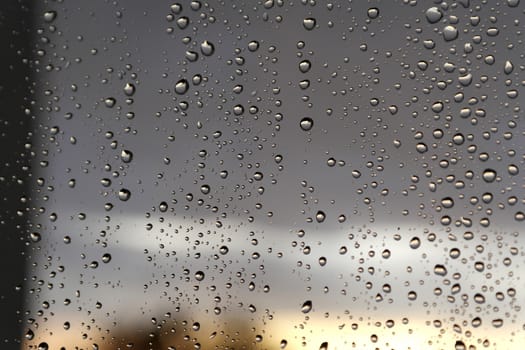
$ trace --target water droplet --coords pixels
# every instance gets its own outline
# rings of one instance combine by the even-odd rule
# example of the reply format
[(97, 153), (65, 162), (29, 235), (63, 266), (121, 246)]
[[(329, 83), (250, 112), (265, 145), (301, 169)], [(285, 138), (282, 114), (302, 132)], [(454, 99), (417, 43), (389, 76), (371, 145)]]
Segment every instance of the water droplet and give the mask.
[(466, 347), (463, 341), (459, 341), (459, 340), (455, 342), (455, 350), (466, 350)]
[(502, 327), (504, 323), (503, 319), (494, 319), (493, 321), (492, 319), (492, 323), (491, 321), (493, 327), (498, 328)]
[(300, 72), (305, 73), (307, 73), (311, 68), (311, 62), (308, 60), (304, 60), (299, 63), (299, 68)]
[(254, 40), (255, 41), (250, 41), (248, 44), (248, 50), (252, 52), (253, 52), (257, 51), (260, 45), (259, 46), (259, 42)]
[(315, 217), (317, 222), (320, 223), (324, 222), (324, 221), (326, 217), (325, 213), (322, 211), (318, 211), (316, 215), (316, 217)]
[(288, 340), (283, 339), (282, 341), (281, 339), (280, 345), (280, 349), (282, 349), (286, 348), (288, 342), (286, 341)]
[(454, 200), (450, 197), (446, 197), (441, 200), (441, 203), (443, 207), (449, 209), (447, 208), (452, 208), (454, 205)]
[(311, 30), (315, 28), (316, 22), (315, 18), (305, 18), (303, 21), (303, 27), (307, 30)]
[(302, 313), (309, 313), (312, 309), (312, 302), (309, 300), (308, 300), (304, 302), (301, 308)]
[(378, 8), (374, 7), (372, 7), (367, 10), (367, 15), (370, 19), (374, 19), (378, 17), (380, 12)]
[(419, 143), (416, 145), (416, 149), (419, 153), (423, 153), (427, 152), (428, 148), (426, 144), (424, 143)]
[(320, 346), (319, 350), (328, 350), (328, 342), (323, 342)]
[(458, 248), (454, 248), (450, 250), (449, 255), (452, 259), (456, 259), (460, 256), (461, 252)]
[(38, 345), (38, 350), (49, 350), (49, 347), (47, 343), (45, 342), (43, 342)]
[(125, 201), (129, 200), (130, 196), (131, 196), (131, 192), (129, 190), (125, 189), (121, 189), (118, 193), (118, 197), (121, 201)]
[(482, 177), (485, 182), (490, 183), (494, 182), (497, 176), (497, 174), (495, 170), (491, 169), (485, 169), (482, 175)]
[(520, 1), (521, 0), (507, 0), (507, 5), (510, 7), (517, 7), (519, 5)]
[(202, 281), (205, 277), (205, 276), (204, 272), (200, 271), (197, 271), (194, 276), (197, 281)]
[(512, 62), (508, 60), (506, 60), (504, 66), (504, 73), (508, 75), (512, 73), (514, 69), (514, 66)]
[(109, 108), (111, 108), (115, 106), (116, 102), (115, 98), (109, 97), (104, 100), (104, 102), (105, 106)]
[(300, 122), (300, 126), (302, 130), (307, 131), (311, 130), (314, 124), (312, 119), (308, 117), (304, 117)]
[(188, 26), (189, 22), (189, 18), (184, 16), (179, 18), (176, 21), (177, 26), (181, 29), (185, 29)]
[(181, 79), (175, 84), (175, 88), (174, 89), (177, 94), (181, 95), (185, 94), (188, 91), (189, 87), (188, 81), (185, 79)]
[(112, 254), (106, 253), (102, 256), (102, 260), (104, 263), (108, 263), (110, 262), (112, 257), (111, 255)]
[(436, 23), (441, 19), (443, 15), (440, 9), (436, 7), (432, 7), (428, 9), (427, 9), (425, 13), (426, 18), (429, 23)]
[(210, 56), (214, 53), (215, 49), (213, 44), (210, 42), (206, 40), (201, 43), (200, 47), (202, 54), (206, 56)]
[(133, 157), (133, 153), (131, 151), (127, 150), (122, 150), (120, 155), (122, 162), (126, 163), (130, 163), (131, 162)]
[(135, 86), (133, 84), (129, 83), (127, 83), (124, 87), (123, 92), (128, 96), (132, 96), (135, 92)]
[(410, 248), (415, 249), (419, 248), (419, 247), (421, 244), (421, 239), (420, 241), (419, 237), (412, 237), (409, 244), (410, 246)]
[(46, 11), (44, 14), (44, 21), (48, 23), (52, 22), (56, 19), (57, 15), (57, 12), (55, 11)]
[(444, 27), (443, 32), (443, 37), (445, 40), (446, 41), (450, 41), (455, 40), (458, 36), (458, 32), (457, 28), (451, 25), (448, 25)]
[(441, 276), (445, 276), (447, 274), (447, 270), (445, 266), (443, 265), (437, 264), (439, 265), (435, 265), (434, 269), (434, 273), (437, 275)]
[(25, 334), (25, 338), (28, 340), (32, 340), (34, 337), (34, 333), (30, 328)]
[(195, 331), (199, 331), (200, 329), (200, 324), (199, 322), (195, 322), (192, 326), (192, 330)]
[(41, 236), (40, 233), (36, 232), (32, 232), (30, 235), (30, 237), (31, 241), (35, 243), (40, 241), (41, 240)]
[(210, 186), (205, 184), (204, 186), (203, 184), (200, 188), (201, 193), (207, 195), (205, 194), (209, 194), (210, 190)]

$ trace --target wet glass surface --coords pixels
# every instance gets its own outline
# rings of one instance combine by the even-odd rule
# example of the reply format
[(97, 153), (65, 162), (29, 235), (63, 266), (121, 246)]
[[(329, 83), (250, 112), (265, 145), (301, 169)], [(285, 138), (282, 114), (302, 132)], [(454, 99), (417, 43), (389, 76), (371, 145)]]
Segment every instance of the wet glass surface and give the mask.
[[(42, 2), (25, 7), (13, 1), (3, 13), (11, 76), (22, 88), (13, 83), (6, 84), (2, 104), (13, 108), (12, 116), (3, 117), (6, 165), (2, 181), (5, 205), (2, 224), (14, 226), (7, 247), (25, 269), (9, 278), (1, 307), (17, 306), (3, 321), (17, 326), (1, 340), (14, 348), (52, 349), (520, 349), (525, 338), (523, 251), (525, 129), (520, 95), (524, 85), (523, 23), (525, 6), (519, 1), (236, 1), (132, 2), (71, 0)], [(4, 18), (15, 10), (28, 24), (13, 24)]]

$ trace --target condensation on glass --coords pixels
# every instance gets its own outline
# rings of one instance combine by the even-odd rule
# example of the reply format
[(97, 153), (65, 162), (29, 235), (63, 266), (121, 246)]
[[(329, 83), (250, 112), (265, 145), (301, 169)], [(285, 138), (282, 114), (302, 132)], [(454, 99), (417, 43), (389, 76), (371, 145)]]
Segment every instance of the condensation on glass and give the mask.
[(525, 126), (521, 104), (524, 84), (523, 1), (304, 1), (89, 1), (43, 1), (35, 5), (32, 50), (27, 60), (32, 73), (31, 92), (25, 103), (25, 114), (32, 117), (30, 196), (24, 214), (29, 220), (21, 332), (22, 347), (32, 349), (495, 349), (521, 349), (525, 340), (524, 203)]

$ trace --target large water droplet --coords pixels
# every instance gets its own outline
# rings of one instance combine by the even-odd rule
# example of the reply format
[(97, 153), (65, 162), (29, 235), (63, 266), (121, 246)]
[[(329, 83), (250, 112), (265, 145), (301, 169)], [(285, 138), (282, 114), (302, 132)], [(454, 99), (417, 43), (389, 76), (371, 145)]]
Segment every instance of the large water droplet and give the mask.
[(372, 7), (367, 10), (367, 15), (370, 19), (374, 19), (378, 17), (380, 12), (378, 8), (376, 7)]
[(300, 122), (300, 126), (302, 130), (307, 131), (311, 130), (314, 124), (312, 119), (308, 117), (304, 117)]
[(299, 63), (299, 68), (300, 72), (305, 73), (307, 73), (311, 68), (311, 62), (308, 60), (304, 60)]
[(312, 309), (312, 302), (309, 300), (308, 300), (304, 302), (301, 308), (301, 311), (306, 314), (307, 313), (309, 313)]
[(177, 94), (181, 95), (185, 94), (188, 91), (189, 87), (188, 81), (185, 79), (181, 79), (175, 84), (175, 88), (174, 89)]
[(131, 196), (131, 192), (129, 190), (125, 189), (121, 189), (118, 193), (118, 198), (122, 201), (128, 201)]
[(495, 181), (497, 174), (495, 170), (488, 168), (490, 169), (485, 169), (482, 175), (483, 180), (488, 183)]
[(514, 68), (513, 63), (511, 61), (507, 60), (504, 64), (504, 73), (507, 74), (507, 75), (512, 73)]
[(127, 83), (124, 87), (124, 93), (128, 96), (132, 96), (135, 92), (135, 86), (133, 84), (129, 83)]
[(435, 23), (439, 21), (442, 17), (443, 15), (440, 9), (436, 7), (432, 7), (428, 9), (427, 9), (425, 13), (426, 18), (429, 23)]
[(303, 21), (303, 27), (308, 30), (311, 30), (315, 28), (316, 22), (315, 18), (305, 18)]
[(211, 56), (214, 52), (215, 49), (213, 44), (210, 42), (206, 40), (202, 42), (200, 47), (201, 49), (202, 54), (206, 56)]
[(318, 211), (315, 218), (318, 223), (321, 223), (325, 221), (326, 215), (323, 211)]
[(201, 271), (197, 271), (195, 274), (195, 278), (197, 281), (201, 281), (203, 280), (205, 276), (204, 272)]
[(55, 20), (57, 15), (57, 12), (55, 11), (46, 11), (44, 14), (44, 21), (49, 23)]
[(455, 40), (458, 36), (458, 32), (457, 28), (451, 25), (448, 25), (444, 27), (443, 32), (443, 37), (445, 40), (446, 41), (450, 41)]
[(122, 150), (120, 155), (122, 162), (126, 163), (130, 163), (131, 162), (133, 158), (133, 154), (131, 151), (127, 150)]
[(179, 18), (178, 18), (176, 22), (177, 25), (180, 29), (184, 29), (188, 26), (189, 22), (189, 18), (184, 16)]

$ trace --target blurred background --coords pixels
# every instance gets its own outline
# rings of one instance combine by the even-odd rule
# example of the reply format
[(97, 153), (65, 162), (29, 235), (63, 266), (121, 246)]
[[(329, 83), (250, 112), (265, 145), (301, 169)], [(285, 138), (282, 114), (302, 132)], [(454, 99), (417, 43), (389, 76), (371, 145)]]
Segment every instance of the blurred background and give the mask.
[(185, 2), (49, 1), (33, 4), (10, 0), (2, 12), (6, 52), (6, 82), (2, 89), (5, 161), (2, 178), (6, 281), (1, 301), (6, 327), (2, 341), (11, 348), (58, 349), (309, 348), (322, 349), (518, 349), (525, 339), (522, 225), (525, 218), (523, 115), (520, 104), (523, 81), (522, 3), (515, 0), (501, 2), (383, 1), (249, 1)]

